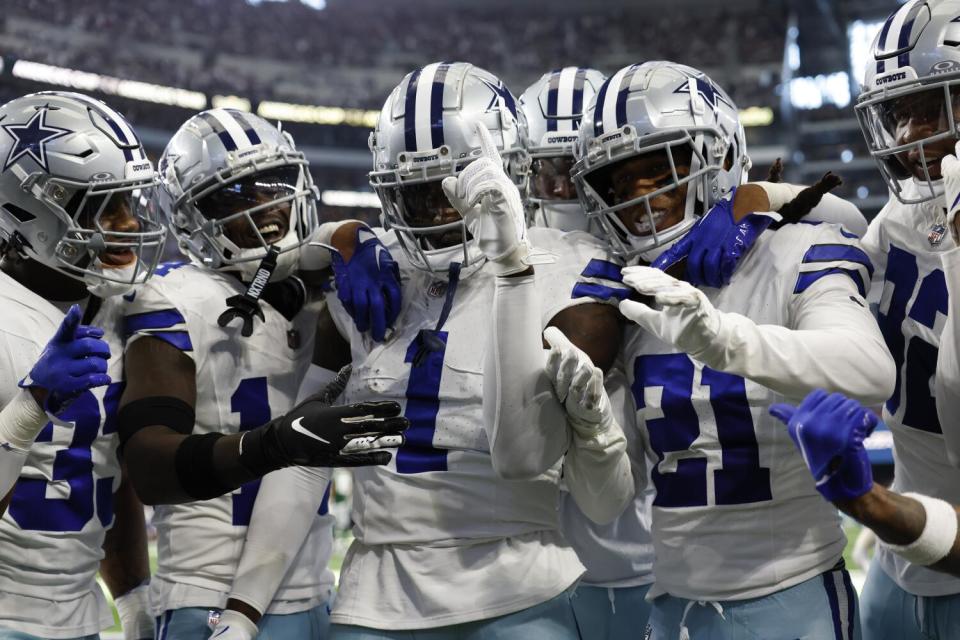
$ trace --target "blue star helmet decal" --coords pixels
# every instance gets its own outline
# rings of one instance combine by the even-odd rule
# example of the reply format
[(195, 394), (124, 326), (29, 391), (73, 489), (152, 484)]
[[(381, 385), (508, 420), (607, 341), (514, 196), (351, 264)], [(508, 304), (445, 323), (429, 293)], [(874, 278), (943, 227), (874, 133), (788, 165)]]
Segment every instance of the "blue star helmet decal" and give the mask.
[[(695, 78), (695, 82), (697, 87), (697, 92), (703, 99), (715, 112), (721, 102), (732, 108), (733, 106), (717, 89), (712, 83), (701, 78)], [(673, 92), (677, 94), (687, 92), (689, 88), (689, 84), (685, 82)]]
[(14, 141), (3, 167), (3, 171), (7, 170), (10, 166), (25, 155), (29, 155), (45, 172), (49, 172), (46, 153), (46, 143), (72, 133), (70, 130), (46, 125), (45, 120), (47, 108), (39, 108), (27, 123), (21, 124), (4, 124), (0, 126)]
[(490, 104), (487, 107), (487, 111), (492, 110), (495, 106), (498, 100), (502, 100), (504, 104), (515, 118), (517, 115), (516, 106), (512, 95), (503, 83), (495, 84), (486, 80), (481, 78), (481, 80), (486, 86), (490, 88), (493, 93)]

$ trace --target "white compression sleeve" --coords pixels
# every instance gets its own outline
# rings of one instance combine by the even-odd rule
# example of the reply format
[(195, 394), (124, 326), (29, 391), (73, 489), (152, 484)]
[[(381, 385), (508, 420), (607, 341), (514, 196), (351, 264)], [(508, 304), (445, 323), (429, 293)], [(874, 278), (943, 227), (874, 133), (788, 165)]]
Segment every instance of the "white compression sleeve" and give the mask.
[(567, 488), (580, 510), (591, 520), (599, 524), (607, 524), (616, 519), (633, 499), (635, 489), (630, 460), (626, 452), (626, 438), (618, 421), (614, 420), (607, 427), (594, 433), (582, 432), (574, 426), (571, 445), (564, 459), (563, 476)]
[(559, 462), (568, 445), (569, 436), (566, 426), (566, 412), (556, 397), (550, 381), (544, 373), (547, 352), (542, 348), (541, 310), (533, 275), (509, 278), (497, 278), (489, 351), (486, 358), (483, 391), (483, 412), (494, 468), (500, 477), (514, 479), (528, 479), (541, 474)]
[(20, 389), (0, 413), (0, 498), (6, 495), (17, 481), (33, 441), (49, 420), (47, 415), (34, 399), (28, 389)]
[(243, 601), (263, 613), (269, 606), (310, 531), (330, 478), (330, 470), (325, 468), (311, 468), (294, 466), (274, 471), (263, 478), (254, 506), (243, 549), (229, 597)]

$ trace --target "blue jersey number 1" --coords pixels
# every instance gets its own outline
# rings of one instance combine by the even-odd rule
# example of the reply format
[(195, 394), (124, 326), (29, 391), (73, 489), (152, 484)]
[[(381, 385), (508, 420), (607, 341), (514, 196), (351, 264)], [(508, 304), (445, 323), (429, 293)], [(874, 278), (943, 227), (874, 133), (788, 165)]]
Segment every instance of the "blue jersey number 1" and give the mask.
[[(266, 376), (242, 380), (231, 398), (231, 411), (240, 415), (239, 431), (244, 431), (259, 427), (270, 421), (271, 417), (268, 395), (268, 385)], [(237, 526), (249, 526), (254, 504), (260, 485), (259, 479), (244, 484), (237, 493), (232, 494), (233, 506), (232, 523)]]

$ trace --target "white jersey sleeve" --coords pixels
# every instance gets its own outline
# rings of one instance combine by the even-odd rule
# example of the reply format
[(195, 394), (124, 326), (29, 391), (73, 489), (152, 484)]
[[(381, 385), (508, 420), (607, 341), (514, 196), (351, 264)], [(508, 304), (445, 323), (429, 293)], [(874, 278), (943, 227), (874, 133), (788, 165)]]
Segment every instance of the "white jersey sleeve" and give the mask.
[(955, 466), (960, 467), (960, 421), (956, 420), (960, 413), (960, 248), (955, 248), (941, 255), (948, 296), (948, 306), (946, 323), (942, 333), (937, 363), (935, 395), (938, 415), (947, 448), (948, 459)]
[(873, 267), (857, 241), (833, 225), (823, 224), (811, 229), (788, 227), (780, 230), (777, 244), (798, 240), (794, 230), (809, 236), (809, 247), (802, 256), (789, 305), (790, 319), (788, 326), (760, 324), (741, 314), (722, 313), (717, 338), (702, 352), (693, 355), (712, 368), (748, 378), (788, 397), (801, 397), (816, 387), (842, 392), (867, 404), (877, 404), (891, 394), (894, 376), (894, 365), (864, 298)]
[(837, 225), (863, 239), (868, 229), (868, 222), (856, 205), (831, 193), (826, 193), (818, 205), (811, 210), (803, 219), (809, 222), (825, 222)]
[(504, 478), (530, 478), (538, 475), (558, 462), (569, 444), (565, 411), (556, 398), (549, 380), (544, 373), (546, 357), (542, 345), (542, 331), (558, 313), (572, 306), (594, 302), (586, 297), (575, 298), (572, 293), (583, 269), (594, 258), (607, 255), (596, 240), (584, 233), (563, 233), (552, 229), (534, 228), (529, 231), (534, 246), (555, 256), (554, 263), (535, 267), (535, 276), (497, 278), (490, 338), (491, 349), (486, 362), (483, 408), (494, 467)]

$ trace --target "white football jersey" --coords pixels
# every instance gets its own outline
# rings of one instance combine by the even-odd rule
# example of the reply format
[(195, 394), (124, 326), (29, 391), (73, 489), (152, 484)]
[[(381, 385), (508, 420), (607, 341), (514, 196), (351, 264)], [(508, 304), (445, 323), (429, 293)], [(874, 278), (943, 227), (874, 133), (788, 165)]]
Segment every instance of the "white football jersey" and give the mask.
[[(802, 458), (783, 425), (766, 412), (772, 402), (799, 402), (812, 387), (799, 384), (797, 374), (785, 379), (798, 387), (787, 398), (752, 380), (708, 367), (633, 325), (625, 341), (626, 366), (638, 412), (638, 422), (655, 463), (650, 472), (656, 493), (653, 505), (652, 526), (655, 553), (653, 594), (664, 592), (695, 600), (736, 600), (763, 596), (799, 583), (833, 567), (840, 560), (845, 541), (836, 509), (819, 495)], [(745, 316), (757, 324), (791, 328), (835, 326), (851, 313), (862, 318), (856, 329), (877, 332), (864, 300), (870, 266), (854, 235), (828, 224), (794, 224), (761, 236), (725, 288), (703, 290), (717, 309)], [(856, 357), (830, 359), (834, 380), (857, 375)], [(790, 354), (778, 353), (778, 358), (790, 362)], [(841, 304), (845, 314), (836, 314)]]
[(942, 255), (944, 272), (948, 291), (948, 300), (949, 306), (946, 325), (943, 332), (937, 361), (936, 388), (935, 392), (938, 415), (945, 437), (946, 443), (951, 449), (948, 453), (956, 466), (960, 466), (960, 422), (956, 418), (960, 413), (960, 247), (947, 251)]
[[(897, 366), (897, 380), (894, 393), (883, 406), (883, 419), (894, 434), (895, 489), (902, 492), (914, 491), (943, 499), (954, 504), (960, 503), (960, 470), (949, 464), (933, 391), (940, 340), (946, 321), (948, 297), (940, 255), (956, 246), (945, 224), (945, 212), (941, 200), (907, 206), (892, 197), (871, 224), (863, 243), (876, 267), (871, 298), (878, 302), (877, 317), (881, 330)], [(960, 579), (911, 564), (880, 546), (877, 555), (882, 568), (900, 587), (915, 595), (934, 596), (960, 593)]]
[[(355, 542), (344, 564), (332, 620), (336, 623), (395, 629), (428, 628), (499, 616), (533, 606), (561, 593), (581, 575), (584, 568), (558, 531), (559, 466), (532, 480), (504, 480), (494, 472), (482, 411), (484, 361), (487, 356), (496, 281), (488, 266), (460, 278), (451, 296), (451, 283), (410, 267), (392, 232), (377, 231), (401, 267), (403, 307), (390, 340), (379, 345), (359, 333), (336, 296), (329, 296), (330, 311), (341, 332), (352, 344), (353, 374), (344, 394), (344, 401), (393, 400), (400, 403), (411, 422), (405, 442), (388, 466), (354, 469), (353, 511)], [(528, 233), (533, 245), (558, 257), (554, 263), (535, 267), (543, 327), (561, 310), (590, 300), (572, 298), (570, 292), (584, 263), (605, 252), (599, 243), (585, 234), (567, 234), (551, 229), (534, 228)]]
[[(255, 320), (253, 335), (245, 338), (240, 333), (240, 320), (220, 328), (217, 319), (226, 308), (225, 300), (246, 290), (237, 278), (191, 264), (164, 264), (125, 306), (125, 330), (130, 342), (145, 335), (166, 341), (191, 358), (196, 368), (196, 418), (193, 434), (232, 434), (260, 426), (292, 409), (300, 383), (312, 359), (318, 304), (307, 305), (291, 322), (264, 300), (259, 301), (266, 321)], [(260, 481), (252, 481), (229, 495), (185, 504), (156, 506), (153, 522), (158, 532), (158, 569), (151, 582), (151, 604), (154, 614), (185, 607), (224, 607), (232, 584)], [(307, 609), (325, 600), (332, 582), (325, 568), (324, 539), (329, 536), (329, 516), (318, 518), (268, 612), (285, 613)]]
[[(49, 638), (77, 637), (96, 633), (113, 624), (112, 615), (96, 579), (105, 534), (113, 522), (113, 495), (120, 483), (115, 416), (122, 388), (122, 319), (117, 298), (104, 301), (91, 324), (102, 327), (112, 355), (107, 368), (113, 383), (81, 394), (62, 414), (59, 420), (46, 425), (31, 448), (12, 495), (10, 505), (0, 521), (0, 627)], [(17, 382), (27, 374), (58, 327), (69, 304), (60, 309), (0, 272), (0, 304), (4, 309), (4, 321), (0, 330), (0, 406), (5, 405), (18, 390)]]

